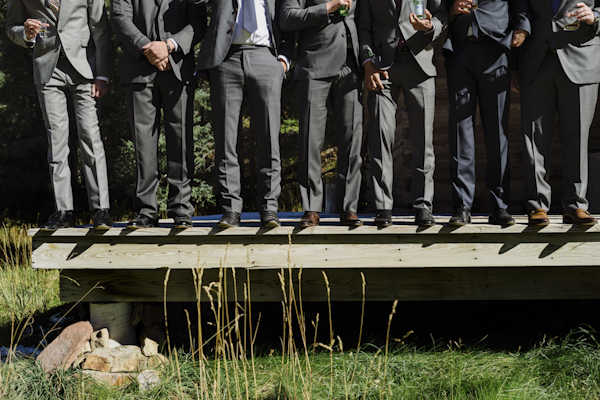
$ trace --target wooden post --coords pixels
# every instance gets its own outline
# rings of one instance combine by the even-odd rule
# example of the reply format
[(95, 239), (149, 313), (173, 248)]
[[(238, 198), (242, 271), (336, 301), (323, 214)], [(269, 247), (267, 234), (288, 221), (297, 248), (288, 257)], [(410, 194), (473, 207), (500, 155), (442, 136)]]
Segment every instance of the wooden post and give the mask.
[(104, 328), (108, 329), (110, 338), (118, 342), (122, 345), (132, 345), (136, 344), (136, 331), (135, 326), (131, 324), (130, 320), (133, 308), (133, 303), (121, 302), (119, 303), (90, 303), (90, 321), (94, 331)]

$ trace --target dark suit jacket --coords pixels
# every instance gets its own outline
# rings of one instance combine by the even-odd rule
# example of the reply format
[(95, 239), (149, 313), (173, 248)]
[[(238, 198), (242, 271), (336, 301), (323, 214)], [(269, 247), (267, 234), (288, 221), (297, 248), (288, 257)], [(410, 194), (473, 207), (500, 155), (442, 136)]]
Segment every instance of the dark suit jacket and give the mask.
[[(207, 70), (215, 67), (221, 64), (224, 60), (228, 53), (232, 43), (237, 14), (237, 0), (189, 0), (190, 2), (198, 4), (211, 3), (212, 7), (211, 19), (206, 36), (202, 44), (197, 60), (196, 71)], [(271, 40), (274, 46), (275, 55), (284, 55), (288, 60), (292, 60), (293, 46), (293, 33), (287, 32), (282, 32), (279, 25), (279, 14), (282, 0), (265, 0), (269, 19), (268, 23), (271, 29)]]
[[(478, 10), (467, 14), (459, 14), (450, 23), (447, 38), (443, 46), (443, 50), (455, 53), (459, 53), (463, 46), (466, 40), (468, 29), (471, 25), (474, 18), (476, 21), (480, 31), (508, 49), (511, 49), (512, 35), (513, 30), (525, 30), (528, 34), (532, 33), (529, 21), (527, 17), (527, 0), (480, 0)], [(448, 9), (450, 9), (455, 1), (460, 0), (448, 0)]]
[(520, 48), (519, 57), (519, 74), (521, 87), (530, 83), (538, 71), (546, 55), (553, 33), (557, 54), (564, 71), (571, 81), (576, 84), (588, 84), (600, 82), (600, 28), (598, 22), (591, 25), (582, 22), (579, 29), (574, 31), (565, 31), (563, 27), (573, 21), (564, 17), (565, 13), (579, 2), (583, 2), (596, 11), (600, 11), (600, 0), (563, 0), (556, 13), (554, 13), (550, 0), (528, 0), (528, 8), (531, 24), (531, 34)]
[(295, 79), (320, 79), (338, 75), (347, 58), (347, 36), (349, 32), (357, 65), (360, 67), (358, 35), (355, 23), (356, 0), (354, 0), (348, 16), (342, 18), (338, 16), (330, 18), (326, 8), (326, 0), (283, 0), (280, 21), (281, 28), (285, 31), (299, 31), (297, 60), (295, 67)]
[[(59, 59), (61, 47), (73, 67), (86, 79), (93, 79), (99, 76), (110, 78), (113, 73), (111, 35), (103, 0), (69, 0), (61, 3), (58, 22), (53, 12), (46, 6), (45, 0), (8, 0), (6, 28), (7, 34), (12, 41), (27, 48), (33, 48), (33, 67), (34, 81), (36, 85), (45, 85), (50, 79)], [(37, 37), (35, 44), (25, 41), (24, 36), (24, 23), (27, 18), (45, 18), (49, 25), (47, 37), (43, 38)]]
[(171, 38), (177, 42), (179, 49), (169, 55), (170, 63), (175, 76), (185, 84), (193, 77), (194, 59), (194, 46), (200, 42), (206, 31), (206, 5), (190, 5), (187, 0), (112, 0), (111, 7), (111, 20), (114, 32), (125, 48), (121, 70), (121, 84), (132, 83), (146, 83), (154, 80), (159, 70), (148, 61), (144, 54), (143, 46), (151, 42)]
[(400, 14), (397, 10), (395, 0), (358, 0), (357, 21), (360, 45), (360, 58), (362, 63), (371, 58), (376, 66), (384, 70), (389, 68), (393, 63), (401, 32), (410, 51), (417, 61), (423, 71), (430, 76), (438, 75), (434, 61), (434, 53), (432, 43), (446, 28), (449, 19), (444, 0), (426, 0), (426, 7), (433, 16), (434, 29), (428, 32), (416, 31), (409, 20), (410, 8), (410, 0), (403, 0)]

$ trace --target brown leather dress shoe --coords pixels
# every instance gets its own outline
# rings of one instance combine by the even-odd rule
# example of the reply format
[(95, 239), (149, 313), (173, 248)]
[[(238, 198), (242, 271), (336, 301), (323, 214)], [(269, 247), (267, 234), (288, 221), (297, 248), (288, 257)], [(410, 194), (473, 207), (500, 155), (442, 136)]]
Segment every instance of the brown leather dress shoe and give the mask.
[(303, 216), (298, 225), (301, 228), (303, 228), (315, 226), (319, 225), (320, 217), (319, 218), (319, 213), (314, 211), (306, 211)]
[(528, 223), (529, 225), (538, 226), (544, 226), (549, 224), (549, 219), (545, 210), (541, 209), (534, 209), (529, 212), (528, 217)]
[(361, 226), (364, 224), (363, 223), (359, 218), (355, 212), (350, 211), (346, 211), (340, 214), (340, 224), (343, 226), (347, 226), (354, 227)]
[(588, 211), (581, 209), (577, 209), (573, 210), (569, 210), (563, 214), (563, 223), (567, 224), (586, 225), (593, 225), (597, 224), (597, 219), (592, 217)]

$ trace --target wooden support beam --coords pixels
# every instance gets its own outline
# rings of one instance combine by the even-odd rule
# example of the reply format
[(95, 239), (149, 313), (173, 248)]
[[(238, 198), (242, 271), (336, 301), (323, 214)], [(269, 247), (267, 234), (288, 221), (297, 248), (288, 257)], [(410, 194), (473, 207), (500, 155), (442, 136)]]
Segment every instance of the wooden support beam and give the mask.
[[(242, 302), (249, 275), (251, 302), (283, 301), (283, 290), (289, 298), (290, 272), (296, 300), (301, 297), (303, 301), (327, 301), (327, 293), (323, 272), (327, 274), (331, 289), (331, 301), (362, 301), (362, 272), (366, 278), (366, 301), (385, 301), (397, 299), (401, 301), (432, 300), (505, 300), (528, 299), (600, 299), (600, 267), (470, 268), (442, 268), (384, 269), (304, 269), (299, 277), (300, 269), (266, 270), (235, 270), (235, 280), (232, 274), (232, 269), (228, 269), (224, 279), (228, 301), (235, 301), (234, 290), (238, 292), (238, 301)], [(61, 272), (61, 301), (76, 301), (81, 299), (89, 289), (98, 284), (97, 288), (85, 297), (83, 301), (116, 301), (123, 302), (140, 301), (155, 302), (164, 300), (164, 283), (167, 270), (152, 270), (131, 269), (127, 270), (65, 270)], [(194, 302), (197, 298), (192, 270), (171, 270), (167, 284), (167, 301)], [(203, 270), (201, 286), (207, 287), (212, 282), (219, 282), (219, 269)], [(200, 292), (202, 302), (208, 300), (206, 293), (203, 288)], [(282, 289), (281, 275), (285, 284)]]

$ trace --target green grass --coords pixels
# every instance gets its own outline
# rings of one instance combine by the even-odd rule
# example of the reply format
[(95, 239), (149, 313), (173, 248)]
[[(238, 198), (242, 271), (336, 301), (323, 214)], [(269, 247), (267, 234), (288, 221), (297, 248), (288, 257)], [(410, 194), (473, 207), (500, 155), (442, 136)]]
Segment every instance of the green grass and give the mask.
[[(119, 388), (114, 388), (80, 376), (78, 368), (47, 375), (31, 359), (11, 357), (0, 366), (0, 399), (263, 399), (407, 399), (457, 400), (518, 399), (600, 399), (600, 347), (591, 328), (582, 328), (561, 339), (543, 340), (536, 346), (524, 352), (493, 351), (483, 348), (466, 346), (459, 342), (434, 342), (424, 349), (396, 340), (379, 347), (372, 344), (359, 345), (360, 350), (344, 348), (342, 339), (330, 331), (328, 343), (318, 343), (311, 337), (293, 336), (291, 326), (297, 324), (301, 332), (306, 332), (305, 321), (302, 304), (286, 286), (285, 271), (279, 277), (285, 300), (282, 304), (285, 324), (282, 328), (280, 349), (260, 354), (248, 343), (254, 343), (256, 326), (244, 326), (251, 311), (250, 299), (237, 299), (239, 307), (222, 307), (228, 301), (223, 282), (201, 283), (202, 270), (194, 270), (197, 289), (209, 295), (212, 315), (204, 314), (201, 319), (214, 325), (217, 333), (205, 341), (203, 348), (189, 351), (165, 349), (171, 362), (160, 371), (162, 380), (158, 386), (146, 392), (140, 392), (136, 381)], [(6, 342), (0, 342), (0, 346), (17, 346), (24, 320), (58, 306), (58, 271), (34, 271), (30, 266), (30, 241), (26, 235), (26, 228), (4, 227), (0, 230), (0, 326), (9, 326), (13, 336)], [(388, 330), (397, 308), (394, 302), (388, 323)], [(324, 274), (325, 285), (329, 291), (328, 277)]]

